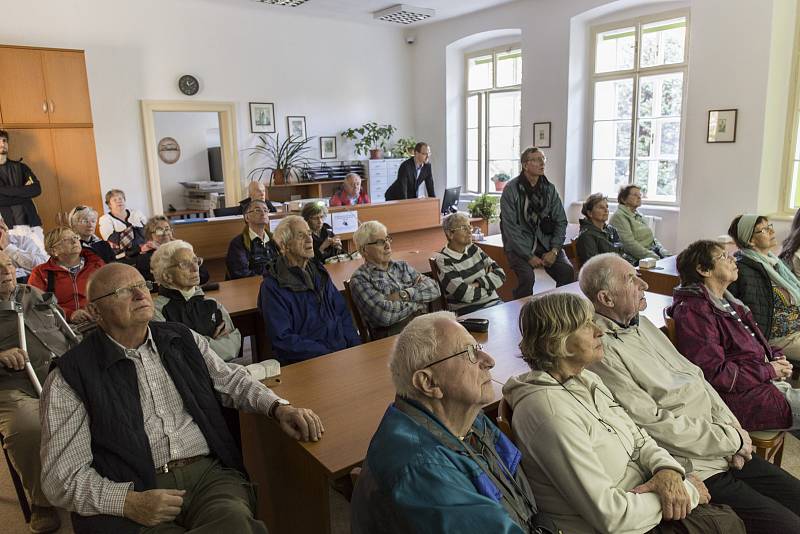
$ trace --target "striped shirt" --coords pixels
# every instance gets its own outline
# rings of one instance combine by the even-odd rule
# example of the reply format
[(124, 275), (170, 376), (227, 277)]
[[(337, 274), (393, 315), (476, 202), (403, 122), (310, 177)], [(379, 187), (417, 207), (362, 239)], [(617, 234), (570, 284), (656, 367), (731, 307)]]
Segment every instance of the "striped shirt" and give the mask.
[(470, 244), (462, 254), (447, 247), (443, 248), (441, 252), (435, 258), (439, 271), (440, 281), (445, 290), (448, 305), (449, 309), (458, 313), (468, 313), (483, 308), (495, 305), (501, 301), (495, 290), (504, 283), (506, 276), (504, 272), (481, 248), (474, 244)]

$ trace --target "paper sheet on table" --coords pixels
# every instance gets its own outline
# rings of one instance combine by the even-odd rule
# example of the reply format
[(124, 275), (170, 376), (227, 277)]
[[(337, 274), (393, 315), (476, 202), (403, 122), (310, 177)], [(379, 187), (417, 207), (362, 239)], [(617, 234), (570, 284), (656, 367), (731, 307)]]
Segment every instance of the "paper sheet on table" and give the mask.
[(359, 225), (358, 218), (358, 211), (343, 211), (341, 212), (337, 212), (331, 213), (332, 224), (331, 225), (335, 234), (342, 234), (355, 232)]
[(271, 233), (275, 231), (275, 229), (283, 218), (280, 218), (278, 219), (270, 219), (269, 222), (270, 231)]

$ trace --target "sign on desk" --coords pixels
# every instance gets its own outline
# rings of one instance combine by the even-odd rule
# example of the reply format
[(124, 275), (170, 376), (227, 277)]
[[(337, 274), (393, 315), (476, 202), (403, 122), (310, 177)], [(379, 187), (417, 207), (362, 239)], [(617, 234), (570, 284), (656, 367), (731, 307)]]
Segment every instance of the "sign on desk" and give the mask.
[(331, 213), (332, 224), (331, 224), (334, 234), (342, 234), (355, 232), (359, 225), (358, 218), (358, 211), (352, 210), (354, 211), (344, 211)]

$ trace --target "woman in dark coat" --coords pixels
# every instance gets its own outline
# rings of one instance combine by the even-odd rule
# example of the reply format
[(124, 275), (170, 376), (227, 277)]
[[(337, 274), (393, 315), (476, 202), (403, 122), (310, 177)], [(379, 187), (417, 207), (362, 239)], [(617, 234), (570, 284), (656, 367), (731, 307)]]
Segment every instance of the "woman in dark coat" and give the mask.
[(581, 212), (585, 218), (580, 220), (580, 233), (576, 241), (576, 250), (581, 264), (585, 263), (592, 257), (599, 254), (611, 252), (618, 254), (634, 265), (636, 260), (625, 253), (618, 232), (612, 225), (608, 224), (609, 211), (607, 198), (601, 193), (596, 193), (589, 196), (583, 204)]

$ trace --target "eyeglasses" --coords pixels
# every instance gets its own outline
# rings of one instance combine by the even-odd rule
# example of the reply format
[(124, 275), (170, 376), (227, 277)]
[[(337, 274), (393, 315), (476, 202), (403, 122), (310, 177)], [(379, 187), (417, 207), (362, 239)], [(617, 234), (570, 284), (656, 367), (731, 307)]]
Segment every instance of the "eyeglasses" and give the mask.
[(714, 262), (716, 262), (720, 260), (733, 260), (734, 258), (733, 256), (726, 251), (723, 251), (720, 255), (716, 256), (712, 256), (713, 263)]
[(455, 227), (451, 229), (452, 232), (461, 231), (467, 231), (471, 232), (472, 230), (472, 226), (468, 225), (464, 225), (456, 227)]
[(255, 209), (249, 210), (245, 213), (247, 214), (256, 213), (261, 215), (269, 213), (268, 209), (261, 208), (257, 208)]
[(164, 228), (156, 228), (153, 232), (154, 235), (159, 236), (163, 236), (168, 234), (172, 234), (172, 229), (171, 227), (168, 227)]
[(754, 236), (755, 234), (766, 233), (774, 233), (774, 228), (773, 224), (770, 223), (759, 230), (756, 230), (753, 232)]
[(365, 244), (368, 246), (371, 245), (377, 245), (381, 247), (385, 247), (386, 243), (391, 244), (392, 242), (392, 238), (391, 236), (387, 236), (387, 237), (383, 239), (379, 239)]
[(92, 225), (96, 225), (97, 221), (97, 219), (78, 219), (75, 223), (81, 224)]
[(477, 363), (478, 359), (478, 353), (483, 351), (483, 348), (481, 344), (476, 344), (472, 345), (469, 345), (466, 350), (465, 350), (435, 361), (423, 367), (422, 369), (426, 369), (432, 366), (445, 361), (452, 358), (457, 357), (463, 354), (467, 354), (467, 360), (472, 364)]
[(62, 239), (57, 243), (59, 244), (72, 244), (79, 241), (80, 240), (79, 236), (72, 236), (70, 237), (66, 237)]
[(525, 163), (529, 162), (546, 163), (547, 159), (547, 158), (543, 156), (544, 157), (538, 157), (528, 158)]
[(142, 281), (125, 287), (119, 288), (93, 299), (92, 302), (95, 302), (101, 299), (114, 295), (121, 299), (129, 298), (133, 294), (134, 290), (141, 292), (147, 291), (152, 291), (153, 287), (153, 283), (149, 281)]
[(177, 263), (171, 265), (171, 267), (178, 267), (184, 270), (188, 270), (195, 266), (199, 268), (203, 264), (204, 260), (202, 257), (195, 257), (194, 259), (181, 261)]

